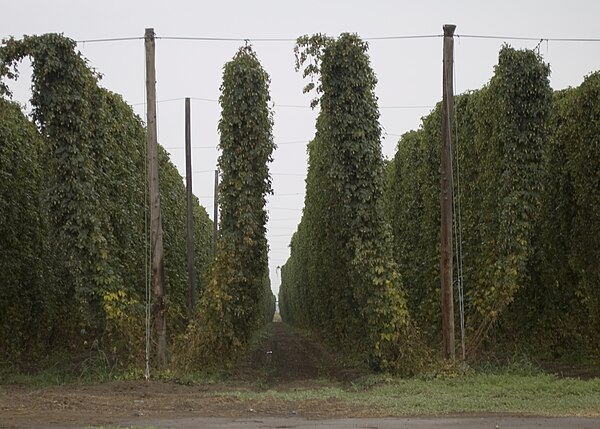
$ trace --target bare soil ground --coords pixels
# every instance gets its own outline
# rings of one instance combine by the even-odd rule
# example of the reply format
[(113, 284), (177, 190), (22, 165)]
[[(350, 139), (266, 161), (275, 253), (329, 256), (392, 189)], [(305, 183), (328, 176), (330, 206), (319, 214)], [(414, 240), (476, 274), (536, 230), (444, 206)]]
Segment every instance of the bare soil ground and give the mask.
[(370, 374), (366, 368), (354, 365), (350, 366), (338, 360), (336, 356), (319, 343), (310, 339), (283, 323), (275, 323), (268, 325), (269, 337), (252, 350), (238, 364), (233, 375), (233, 381), (237, 383), (251, 382), (259, 382), (262, 386), (282, 388), (287, 386), (293, 388), (298, 385), (303, 386), (305, 382), (321, 379), (335, 380), (344, 383)]
[[(327, 386), (343, 384), (369, 373), (365, 368), (345, 365), (319, 343), (311, 340), (281, 322), (269, 325), (270, 332), (239, 363), (228, 381), (217, 385), (188, 385), (155, 381), (119, 381), (101, 384), (73, 384), (40, 388), (28, 386), (8, 385), (0, 386), (0, 428), (64, 428), (98, 426), (144, 426), (178, 428), (213, 427), (299, 427), (362, 427), (412, 427), (417, 428), (434, 427), (457, 428), (493, 427), (500, 421), (509, 417), (491, 416), (484, 421), (479, 418), (463, 419), (390, 419), (365, 420), (365, 418), (386, 417), (385, 412), (358, 404), (351, 404), (332, 398), (324, 400), (306, 399), (291, 401), (285, 399), (285, 391), (323, 387), (323, 379), (327, 380)], [(600, 421), (583, 419), (559, 420), (539, 419), (535, 421), (514, 417), (510, 427), (534, 427), (542, 423), (546, 427), (577, 427), (600, 428)], [(263, 399), (250, 399), (242, 393), (268, 389), (278, 392)], [(342, 420), (349, 418), (363, 418), (363, 420)]]
[(84, 385), (64, 385), (41, 388), (8, 385), (0, 386), (0, 428), (76, 427), (109, 425), (133, 419), (137, 421), (159, 418), (169, 420), (182, 418), (205, 417), (218, 417), (240, 418), (258, 415), (269, 416), (343, 417), (369, 415), (369, 411), (359, 406), (348, 408), (348, 404), (331, 400), (323, 401), (307, 400), (292, 404), (287, 401), (270, 398), (266, 400), (249, 400), (227, 394), (233, 391), (239, 392), (272, 389), (281, 391), (319, 387), (321, 379), (327, 378), (329, 384), (343, 381), (368, 374), (367, 370), (358, 368), (345, 368), (320, 344), (309, 339), (282, 323), (274, 323), (269, 326), (269, 336), (257, 345), (238, 364), (229, 380), (219, 385), (188, 385), (155, 381), (117, 381), (109, 383)]

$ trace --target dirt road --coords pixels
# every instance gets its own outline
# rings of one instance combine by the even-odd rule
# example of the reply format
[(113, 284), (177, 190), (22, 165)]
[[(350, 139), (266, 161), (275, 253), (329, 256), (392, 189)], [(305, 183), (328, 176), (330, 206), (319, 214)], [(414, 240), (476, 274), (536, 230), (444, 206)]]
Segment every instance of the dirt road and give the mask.
[[(221, 417), (132, 418), (113, 419), (110, 423), (111, 427), (166, 429), (258, 429), (273, 428), (306, 429), (310, 428), (331, 429), (348, 429), (352, 428), (375, 429), (492, 429), (595, 429), (600, 429), (600, 420), (588, 418), (556, 418), (493, 416), (471, 417), (416, 418), (367, 418), (353, 419), (345, 418), (312, 420), (300, 417), (263, 417), (258, 416), (236, 419)], [(24, 424), (0, 423), (0, 429), (30, 428), (45, 429), (89, 429), (93, 426), (63, 422), (49, 422), (39, 424)]]
[(481, 429), (485, 428), (512, 429), (593, 429), (600, 428), (600, 420), (580, 418), (546, 418), (492, 417), (488, 417), (420, 418), (385, 418), (309, 420), (295, 417), (279, 418), (270, 417), (266, 418), (244, 419), (209, 418), (183, 419), (176, 421), (148, 421), (153, 426), (162, 428), (185, 429), (220, 429), (224, 428), (235, 429), (293, 428), (349, 429), (353, 428), (376, 429), (439, 429)]

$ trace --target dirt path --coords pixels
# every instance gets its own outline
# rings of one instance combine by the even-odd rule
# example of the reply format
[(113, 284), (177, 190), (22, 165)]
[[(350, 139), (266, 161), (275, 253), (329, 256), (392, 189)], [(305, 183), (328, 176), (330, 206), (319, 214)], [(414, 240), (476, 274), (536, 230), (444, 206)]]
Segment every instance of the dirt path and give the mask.
[(269, 337), (259, 344), (243, 359), (239, 362), (233, 376), (233, 382), (258, 382), (267, 387), (278, 387), (293, 386), (299, 384), (304, 385), (306, 381), (311, 381), (324, 378), (341, 382), (345, 382), (368, 374), (368, 369), (354, 366), (346, 367), (336, 359), (336, 357), (320, 344), (306, 337), (284, 323), (273, 323), (268, 326)]

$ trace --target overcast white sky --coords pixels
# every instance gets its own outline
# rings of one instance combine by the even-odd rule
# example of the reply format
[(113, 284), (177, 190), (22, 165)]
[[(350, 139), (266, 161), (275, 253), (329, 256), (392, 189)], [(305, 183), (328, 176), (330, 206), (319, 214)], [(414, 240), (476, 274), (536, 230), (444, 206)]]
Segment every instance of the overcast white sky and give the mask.
[[(294, 70), (293, 42), (252, 42), (259, 38), (291, 38), (319, 32), (334, 36), (342, 32), (354, 32), (365, 38), (373, 37), (441, 34), (443, 23), (457, 24), (456, 35), (493, 35), (544, 38), (600, 38), (600, 2), (593, 0), (548, 1), (518, 0), (489, 1), (311, 0), (300, 1), (278, 0), (163, 1), (151, 0), (19, 0), (3, 2), (0, 38), (58, 31), (76, 40), (123, 37), (142, 37), (146, 27), (154, 27), (157, 37), (211, 37), (250, 39), (263, 65), (271, 77), (271, 93), (275, 106), (274, 138), (278, 145), (271, 168), (275, 195), (269, 198), (270, 269), (273, 291), (278, 292), (280, 281), (276, 268), (284, 264), (289, 254), (288, 244), (302, 213), (306, 164), (306, 144), (314, 135), (315, 112), (308, 108), (310, 96), (302, 94), (303, 80)], [(374, 40), (370, 42), (370, 57), (379, 81), (377, 92), (380, 102), (382, 126), (387, 133), (382, 142), (384, 156), (392, 157), (400, 134), (419, 127), (420, 120), (441, 97), (442, 38), (410, 40)], [(222, 68), (243, 42), (156, 40), (158, 101), (179, 99), (161, 102), (158, 109), (159, 143), (168, 148), (181, 174), (185, 176), (184, 147), (184, 97), (218, 100)], [(122, 95), (145, 118), (144, 40), (106, 43), (79, 43), (79, 50), (103, 76), (102, 85)], [(219, 105), (214, 101), (192, 100), (193, 175), (193, 190), (212, 217), (213, 172), (217, 158)], [(539, 49), (552, 69), (551, 84), (556, 89), (579, 85), (586, 74), (600, 69), (600, 43), (543, 42)], [(490, 79), (502, 41), (460, 38), (455, 41), (456, 93), (479, 88)], [(25, 102), (28, 98), (29, 78), (25, 72), (18, 84), (13, 85), (17, 101)], [(534, 48), (538, 41), (508, 41), (512, 46)]]

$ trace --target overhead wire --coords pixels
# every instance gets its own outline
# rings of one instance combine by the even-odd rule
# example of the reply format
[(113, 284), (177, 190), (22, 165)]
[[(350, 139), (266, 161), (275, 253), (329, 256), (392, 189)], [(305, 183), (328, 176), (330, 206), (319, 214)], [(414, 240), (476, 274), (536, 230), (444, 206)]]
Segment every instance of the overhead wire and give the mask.
[[(155, 40), (176, 41), (228, 42), (248, 43), (271, 42), (296, 42), (298, 38), (284, 37), (263, 38), (261, 37), (253, 38), (231, 37), (202, 37), (180, 36), (155, 36)], [(544, 37), (501, 35), (475, 34), (455, 34), (455, 37), (467, 39), (509, 40), (532, 41), (561, 42), (592, 42), (600, 42), (600, 38), (566, 37)], [(418, 34), (416, 35), (403, 35), (363, 37), (362, 39), (366, 41), (407, 40), (425, 39), (442, 38), (443, 34)], [(79, 44), (117, 42), (139, 40), (144, 40), (144, 36), (136, 36), (132, 37), (119, 37), (75, 40)]]
[(107, 38), (89, 39), (81, 40), (77, 40), (76, 43), (86, 44), (87, 43), (93, 43), (114, 42), (126, 41), (139, 40), (144, 40), (144, 36), (139, 36), (137, 37), (123, 37)]
[[(288, 207), (284, 207), (280, 206), (274, 207), (271, 206), (272, 202), (268, 201), (266, 206), (267, 210), (276, 210), (295, 211), (302, 211), (303, 207), (294, 206), (294, 205)], [(275, 203), (275, 204), (283, 202), (280, 200), (276, 202)]]
[[(244, 38), (222, 37), (196, 37), (174, 36), (159, 36), (155, 39), (171, 40), (194, 41), (205, 41), (242, 42), (249, 43), (272, 42), (296, 42), (299, 38)], [(426, 35), (406, 35), (386, 36), (364, 37), (363, 40), (368, 41), (391, 40), (421, 39), (436, 38), (443, 37), (443, 34), (428, 34)]]
[[(392, 105), (388, 106), (379, 106), (379, 109), (419, 109), (434, 108), (436, 105)], [(292, 104), (283, 104), (273, 103), (273, 108), (293, 108), (312, 109), (310, 105)], [(217, 99), (205, 98), (199, 97), (188, 97), (192, 100), (218, 103), (220, 101)], [(162, 100), (158, 100), (157, 103), (165, 103), (177, 101), (183, 101), (186, 97), (178, 97), (176, 98), (171, 98)], [(136, 106), (145, 105), (145, 102), (139, 102), (130, 104), (132, 106)]]
[(197, 37), (175, 36), (157, 36), (156, 39), (164, 40), (179, 41), (197, 41), (220, 42), (295, 42), (298, 38), (245, 38), (223, 37)]
[[(278, 194), (280, 193), (273, 193), (275, 194), (268, 195), (268, 198), (272, 197), (287, 196), (291, 196), (304, 195), (304, 193), (284, 193)], [(214, 195), (197, 195), (198, 198), (214, 198)]]
[(272, 176), (306, 176), (306, 173), (271, 173)]
[(304, 195), (304, 192), (298, 192), (296, 193), (275, 193), (272, 195), (270, 196), (289, 196)]
[(557, 38), (539, 37), (517, 36), (488, 35), (468, 34), (456, 34), (455, 37), (462, 38), (482, 39), (499, 40), (509, 40), (532, 41), (561, 42), (600, 42), (600, 38)]
[[(164, 149), (171, 150), (182, 150), (186, 148), (183, 146), (164, 146), (163, 145)], [(217, 149), (217, 148), (216, 144), (215, 146), (191, 146), (192, 149)]]
[(436, 106), (434, 105), (399, 105), (397, 106), (379, 106), (379, 109), (420, 109), (433, 108)]
[(302, 144), (305, 144), (309, 143), (309, 140), (299, 140), (297, 141), (278, 142), (276, 142), (277, 147), (278, 146), (285, 145)]
[[(259, 37), (253, 38), (231, 37), (208, 37), (202, 36), (198, 37), (190, 36), (155, 36), (155, 40), (176, 41), (190, 41), (213, 42), (232, 42), (245, 43), (280, 42), (295, 42), (299, 39), (296, 37), (267, 38)], [(425, 35), (406, 35), (386, 36), (364, 37), (363, 40), (368, 41), (391, 40), (423, 39), (444, 37), (442, 34), (429, 34)], [(143, 40), (144, 36), (138, 36), (134, 37), (121, 37), (109, 38), (87, 39), (78, 40), (75, 42), (80, 44), (91, 43), (114, 42), (137, 40)]]

